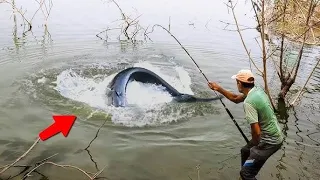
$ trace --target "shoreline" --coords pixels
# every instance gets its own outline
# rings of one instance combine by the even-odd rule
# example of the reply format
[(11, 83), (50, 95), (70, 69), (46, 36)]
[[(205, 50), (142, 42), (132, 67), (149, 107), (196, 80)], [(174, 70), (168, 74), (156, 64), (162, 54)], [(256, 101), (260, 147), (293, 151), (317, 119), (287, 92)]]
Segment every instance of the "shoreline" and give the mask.
[[(272, 37), (281, 38), (281, 35), (284, 34), (286, 40), (296, 43), (302, 43), (304, 34), (307, 31), (307, 35), (305, 45), (309, 45), (320, 46), (320, 5), (315, 6), (314, 11), (311, 16), (307, 26), (306, 23), (309, 8), (311, 0), (301, 0), (300, 2), (294, 1), (289, 1), (287, 5), (286, 13), (285, 17), (285, 21), (283, 21), (283, 16), (281, 16), (283, 12), (283, 8), (284, 4), (280, 4), (279, 0), (277, 4), (272, 3), (272, 2), (265, 5), (265, 19), (266, 23), (265, 28), (265, 32), (266, 38)], [(258, 12), (259, 20), (261, 20), (261, 12)], [(260, 32), (259, 24), (256, 29)]]

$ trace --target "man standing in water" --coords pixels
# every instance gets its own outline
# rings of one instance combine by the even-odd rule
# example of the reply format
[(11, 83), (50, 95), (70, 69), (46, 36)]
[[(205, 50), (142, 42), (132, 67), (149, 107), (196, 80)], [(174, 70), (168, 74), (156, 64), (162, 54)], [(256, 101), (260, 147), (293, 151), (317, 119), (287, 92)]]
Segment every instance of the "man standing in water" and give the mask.
[(268, 97), (264, 90), (254, 84), (254, 76), (250, 70), (241, 70), (231, 78), (236, 80), (238, 91), (244, 94), (235, 94), (224, 89), (215, 82), (209, 82), (208, 85), (212, 90), (215, 90), (222, 94), (231, 101), (235, 103), (245, 102), (243, 105), (245, 114), (245, 118), (250, 125), (252, 138), (241, 150), (241, 168), (240, 175), (243, 180), (251, 180), (256, 179), (256, 176), (269, 157), (279, 150), (283, 141), (283, 135)]

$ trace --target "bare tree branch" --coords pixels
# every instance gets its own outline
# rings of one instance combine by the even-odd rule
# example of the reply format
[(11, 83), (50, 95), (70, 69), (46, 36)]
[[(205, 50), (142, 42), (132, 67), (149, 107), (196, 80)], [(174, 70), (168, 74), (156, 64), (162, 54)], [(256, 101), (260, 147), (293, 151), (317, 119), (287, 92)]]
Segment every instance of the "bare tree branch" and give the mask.
[(241, 41), (249, 58), (249, 62), (250, 68), (251, 70), (251, 65), (250, 60), (252, 63), (256, 68), (259, 72), (263, 74), (263, 73), (257, 66), (251, 57), (251, 56), (246, 46), (246, 44), (245, 44), (241, 33), (240, 30), (236, 16), (234, 12), (235, 5), (234, 7), (231, 0), (229, 0), (230, 5), (231, 3), (230, 7), (229, 5), (227, 5), (232, 11), (233, 15), (237, 28), (237, 30), (241, 39)]
[[(138, 19), (142, 16), (140, 15), (138, 16), (133, 19), (132, 19), (127, 15), (124, 12), (120, 6), (116, 1), (117, 0), (110, 0), (110, 2), (114, 3), (119, 10), (122, 18), (118, 21), (123, 21), (123, 22), (120, 26), (122, 27), (120, 28), (111, 28), (114, 29), (120, 29), (121, 31), (121, 32), (118, 37), (118, 40), (121, 41), (121, 37), (123, 34), (128, 42), (130, 40), (133, 44), (136, 42), (136, 38), (138, 34), (141, 30), (144, 30), (145, 33), (146, 31), (147, 30), (140, 25)], [(102, 31), (96, 35), (99, 38), (107, 41), (108, 37), (107, 32), (112, 29), (107, 28), (106, 30)], [(99, 35), (104, 32), (106, 32), (106, 36), (107, 38), (105, 39), (100, 36)], [(147, 39), (152, 40), (146, 35), (148, 34), (144, 33), (144, 39), (149, 38)], [(130, 29), (133, 27), (133, 30)]]
[(16, 2), (13, 1), (12, 3), (6, 0), (2, 0), (2, 3), (6, 3), (12, 6), (12, 9), (20, 14), (23, 20), (27, 22), (29, 27), (28, 31), (32, 29), (32, 27), (31, 22), (23, 15), (26, 13), (20, 12), (22, 11), (18, 9), (14, 3)]
[(23, 179), (27, 178), (27, 177), (31, 176), (31, 173), (37, 169), (37, 168), (41, 166), (41, 164), (42, 164), (49, 159), (57, 155), (59, 153), (55, 153), (57, 154), (52, 155), (45, 159), (40, 161), (40, 162), (35, 163), (35, 167), (26, 174), (24, 175)]
[(292, 102), (291, 101), (290, 106), (293, 106), (296, 101), (301, 94), (303, 90), (306, 86), (312, 75), (320, 61), (320, 58), (319, 58), (313, 69), (310, 74), (302, 88), (301, 88), (299, 92)]
[[(294, 72), (294, 76), (293, 78), (295, 79), (297, 75), (297, 74), (300, 64), (302, 56), (303, 50), (305, 43), (307, 35), (307, 33), (304, 34), (303, 42), (301, 46), (301, 48), (299, 52), (298, 59), (298, 63), (296, 67), (295, 74)], [(315, 5), (313, 4), (313, 0), (311, 0), (310, 6), (309, 7), (308, 16), (306, 21), (306, 25), (310, 24), (309, 23), (310, 18), (312, 14), (314, 11)]]

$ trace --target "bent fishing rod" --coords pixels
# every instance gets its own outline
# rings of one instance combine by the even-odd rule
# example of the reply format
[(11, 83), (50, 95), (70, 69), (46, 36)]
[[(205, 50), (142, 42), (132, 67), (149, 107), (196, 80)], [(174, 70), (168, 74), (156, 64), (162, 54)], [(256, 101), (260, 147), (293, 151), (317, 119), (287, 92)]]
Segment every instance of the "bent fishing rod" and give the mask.
[[(208, 79), (202, 71), (198, 65), (188, 52), (182, 45), (175, 36), (171, 34), (171, 32), (167, 30), (167, 29), (162, 26), (158, 24), (155, 24), (152, 29), (156, 26), (158, 26), (165, 30), (168, 33), (175, 39), (188, 55), (192, 60), (199, 70), (206, 80), (208, 84), (209, 82), (209, 80)], [(221, 98), (219, 98), (220, 101), (224, 107), (230, 117), (240, 132), (247, 143), (249, 142), (248, 138), (246, 136), (243, 132), (241, 128), (240, 128), (238, 124), (235, 120), (233, 116), (229, 110), (223, 102)], [(214, 91), (216, 95), (217, 96), (218, 96), (215, 90)]]

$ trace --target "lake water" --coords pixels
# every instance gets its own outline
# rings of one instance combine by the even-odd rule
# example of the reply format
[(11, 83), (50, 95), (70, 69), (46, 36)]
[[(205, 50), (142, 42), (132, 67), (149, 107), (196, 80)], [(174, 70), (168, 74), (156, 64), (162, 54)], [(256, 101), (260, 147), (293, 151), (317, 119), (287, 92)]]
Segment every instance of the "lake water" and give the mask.
[[(119, 42), (120, 31), (116, 29), (108, 31), (107, 42), (95, 35), (107, 28), (119, 28), (123, 23), (120, 12), (116, 5), (110, 1), (96, 0), (89, 1), (75, 0), (64, 1), (55, 0), (48, 19), (44, 18), (45, 9), (40, 9), (32, 21), (33, 26), (32, 31), (25, 32), (19, 13), (14, 20), (11, 5), (0, 3), (0, 106), (0, 161), (2, 166), (11, 163), (25, 152), (37, 138), (39, 133), (53, 123), (52, 114), (73, 114), (78, 117), (67, 138), (59, 134), (46, 141), (42, 141), (22, 160), (17, 165), (33, 164), (57, 153), (50, 161), (60, 164), (67, 164), (79, 167), (89, 172), (96, 172), (106, 167), (100, 176), (109, 179), (238, 179), (240, 167), (240, 148), (246, 143), (220, 102), (179, 104), (171, 102), (172, 98), (159, 87), (133, 82), (128, 86), (128, 101), (135, 106), (124, 108), (115, 108), (108, 106), (105, 97), (105, 91), (109, 82), (116, 73), (125, 68), (134, 66), (147, 68), (157, 73), (180, 91), (193, 94), (200, 97), (212, 97), (216, 94), (208, 88), (205, 79), (190, 58), (173, 37), (159, 27), (155, 27), (154, 31), (148, 34), (151, 40), (144, 41), (143, 35), (137, 36), (138, 42), (134, 45), (122, 35)], [(162, 1), (122, 0), (118, 2), (124, 13), (132, 19), (137, 18), (141, 26), (150, 30), (155, 23), (171, 29), (170, 31), (188, 51), (208, 78), (221, 84), (225, 88), (237, 93), (236, 84), (230, 77), (242, 68), (250, 68), (247, 57), (239, 35), (235, 30), (232, 13), (225, 5), (226, 1)], [(319, 179), (320, 153), (319, 97), (320, 68), (317, 69), (300, 101), (288, 111), (287, 117), (279, 116), (286, 139), (282, 148), (268, 160), (258, 175), (259, 179)], [(235, 11), (241, 28), (252, 27), (242, 32), (243, 36), (252, 56), (261, 68), (260, 49), (254, 38), (259, 41), (259, 34), (255, 29), (255, 22), (250, 2), (238, 2)], [(82, 173), (74, 169), (62, 168), (47, 164), (40, 167), (29, 179), (39, 179), (44, 176), (53, 179), (87, 179)], [(303, 85), (319, 56), (319, 48), (306, 47), (296, 84), (292, 88), (291, 101), (295, 94)], [(242, 104), (234, 104), (224, 98), (224, 102), (247, 136), (250, 137), (250, 130), (245, 120)], [(14, 3), (25, 12), (25, 16), (30, 20), (39, 7), (36, 1), (32, 2), (19, 0)], [(276, 94), (280, 88), (276, 73), (268, 70), (271, 93)], [(18, 173), (24, 168), (12, 167), (0, 176), (4, 178)], [(96, 135), (97, 131), (102, 124), (99, 134), (86, 151), (85, 149)], [(258, 78), (259, 84), (263, 85), (262, 78)], [(103, 32), (99, 37), (106, 38)], [(44, 25), (47, 20), (47, 31)]]

